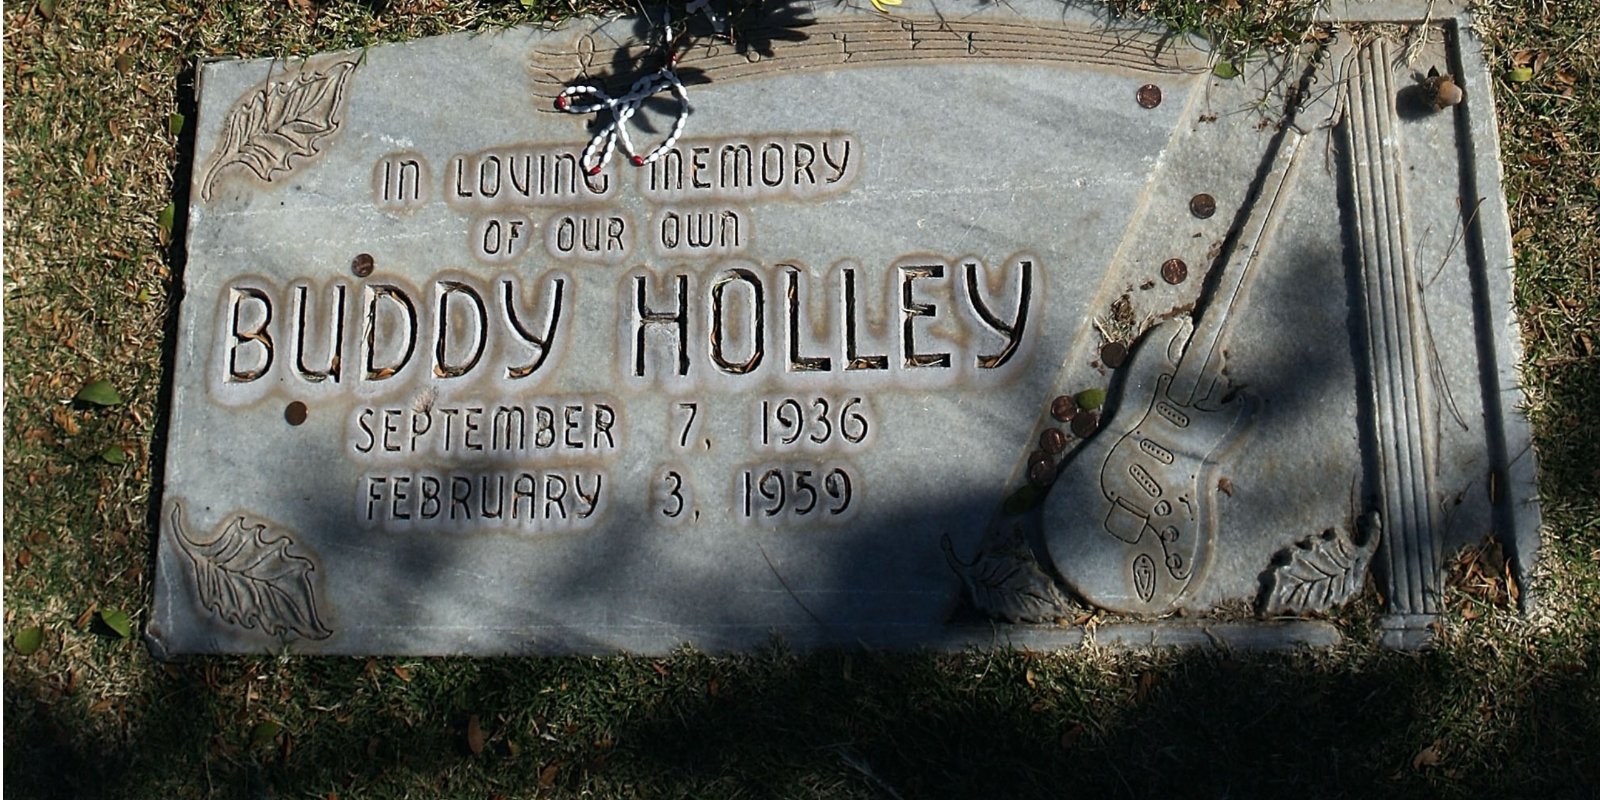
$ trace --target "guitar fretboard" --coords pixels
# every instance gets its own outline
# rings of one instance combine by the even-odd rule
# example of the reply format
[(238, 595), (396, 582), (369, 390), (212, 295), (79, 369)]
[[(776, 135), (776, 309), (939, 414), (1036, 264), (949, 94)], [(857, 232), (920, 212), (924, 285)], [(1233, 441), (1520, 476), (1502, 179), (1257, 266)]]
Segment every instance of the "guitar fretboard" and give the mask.
[(1222, 340), (1248, 277), (1257, 265), (1275, 231), (1292, 184), (1292, 177), (1299, 160), (1303, 135), (1293, 126), (1292, 121), (1286, 121), (1275, 145), (1269, 171), (1262, 183), (1259, 192), (1248, 204), (1248, 216), (1222, 267), (1223, 271), (1211, 299), (1199, 315), (1194, 332), (1175, 373), (1170, 394), (1182, 403), (1205, 398), (1211, 384), (1220, 373)]

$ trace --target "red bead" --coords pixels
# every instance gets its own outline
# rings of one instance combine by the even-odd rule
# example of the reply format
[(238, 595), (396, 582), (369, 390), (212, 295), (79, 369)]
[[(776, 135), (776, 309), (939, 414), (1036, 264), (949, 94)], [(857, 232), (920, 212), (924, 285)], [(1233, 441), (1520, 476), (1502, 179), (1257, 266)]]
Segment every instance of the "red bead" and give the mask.
[(555, 102), (557, 107), (564, 110), (569, 107), (569, 98), (565, 95), (558, 95)]
[(588, 170), (588, 174), (592, 176), (599, 175), (601, 171), (601, 166), (597, 165)]
[(645, 160), (642, 156), (634, 155), (631, 159), (632, 163), (636, 166), (642, 166), (645, 164)]

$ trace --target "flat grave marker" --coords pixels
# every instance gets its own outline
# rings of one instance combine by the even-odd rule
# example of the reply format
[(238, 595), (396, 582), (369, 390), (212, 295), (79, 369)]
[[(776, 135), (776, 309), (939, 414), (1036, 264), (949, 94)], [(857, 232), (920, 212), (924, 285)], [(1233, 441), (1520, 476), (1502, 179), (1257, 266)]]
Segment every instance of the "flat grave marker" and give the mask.
[(1392, 645), (1420, 645), (1441, 608), (1446, 556), (1493, 534), (1524, 578), (1538, 538), (1532, 456), (1514, 371), (1519, 356), (1487, 70), (1464, 17), (1329, 33), (1319, 56), (1270, 59), (1228, 79), (1196, 41), (1056, 2), (903, 5), (892, 15), (830, 4), (772, 3), (761, 16), (650, 15), (432, 39), (294, 59), (203, 63), (150, 644), (158, 653), (495, 654), (752, 650), (776, 637), (795, 647), (1063, 647), (1085, 640), (1283, 646), (1336, 642), (1338, 629), (1317, 619), (1376, 585)]

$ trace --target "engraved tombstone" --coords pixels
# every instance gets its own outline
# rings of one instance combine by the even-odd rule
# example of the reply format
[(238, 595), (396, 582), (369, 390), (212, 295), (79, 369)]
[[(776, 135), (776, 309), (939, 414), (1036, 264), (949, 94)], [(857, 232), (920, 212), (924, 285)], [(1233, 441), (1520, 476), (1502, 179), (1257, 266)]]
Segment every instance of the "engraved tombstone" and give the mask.
[[(752, 15), (651, 15), (435, 39), (294, 59), (203, 64), (150, 641), (158, 653), (245, 652), (476, 654), (750, 649), (776, 637), (798, 647), (1065, 646), (1082, 640), (1092, 610), (1101, 640), (1284, 646), (1338, 639), (1322, 615), (1375, 586), (1393, 644), (1417, 645), (1440, 606), (1445, 557), (1456, 546), (1499, 535), (1525, 575), (1537, 527), (1527, 426), (1519, 416), (1506, 232), (1487, 73), (1465, 20), (1446, 16), (1397, 35), (1353, 24), (1309, 50), (1219, 78), (1209, 52), (1184, 37), (1042, 0), (873, 9), (777, 2)], [(1419, 99), (1428, 65), (1454, 73), (1465, 100)]]

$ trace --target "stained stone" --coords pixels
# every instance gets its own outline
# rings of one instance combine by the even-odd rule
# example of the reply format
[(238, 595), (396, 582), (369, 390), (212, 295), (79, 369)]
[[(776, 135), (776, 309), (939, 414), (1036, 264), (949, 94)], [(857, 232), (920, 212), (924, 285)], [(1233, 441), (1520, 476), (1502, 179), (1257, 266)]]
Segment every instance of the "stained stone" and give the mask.
[[(146, 635), (157, 654), (283, 651), (334, 654), (519, 654), (751, 650), (776, 638), (798, 648), (1070, 647), (1089, 640), (1129, 645), (1322, 646), (1339, 641), (1338, 625), (1314, 619), (1375, 591), (1390, 644), (1416, 646), (1439, 613), (1449, 553), (1494, 534), (1524, 579), (1538, 543), (1533, 458), (1514, 370), (1520, 355), (1510, 308), (1510, 258), (1488, 73), (1468, 19), (1446, 4), (1410, 36), (1358, 24), (1371, 5), (1354, 3), (1319, 55), (1286, 54), (1221, 79), (1203, 43), (1055, 1), (966, 2), (874, 12), (868, 4), (782, 3), (723, 37), (704, 16), (672, 21), (678, 62), (663, 70), (661, 14), (430, 39), (290, 60), (219, 61), (202, 64), (153, 611)], [(1463, 100), (1442, 108), (1410, 100), (1431, 66), (1452, 74)], [(1372, 15), (1419, 22), (1427, 9), (1388, 5)]]

